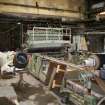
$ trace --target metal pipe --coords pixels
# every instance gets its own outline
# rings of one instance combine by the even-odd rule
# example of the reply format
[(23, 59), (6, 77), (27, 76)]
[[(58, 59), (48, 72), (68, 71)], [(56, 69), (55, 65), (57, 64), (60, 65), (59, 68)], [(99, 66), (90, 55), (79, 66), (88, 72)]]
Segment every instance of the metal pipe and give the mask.
[(45, 47), (43, 48), (33, 48), (27, 49), (27, 52), (30, 53), (34, 53), (47, 52), (55, 52), (59, 51), (63, 49), (63, 47)]
[(101, 34), (105, 34), (105, 32), (98, 32), (94, 31), (96, 32), (85, 32), (84, 34), (88, 35), (89, 34), (96, 34), (94, 35)]

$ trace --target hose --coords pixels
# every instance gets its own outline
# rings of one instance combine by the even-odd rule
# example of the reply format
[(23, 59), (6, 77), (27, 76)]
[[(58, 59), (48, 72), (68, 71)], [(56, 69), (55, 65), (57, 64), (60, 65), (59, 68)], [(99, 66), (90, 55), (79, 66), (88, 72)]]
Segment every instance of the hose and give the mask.
[(103, 97), (98, 103), (97, 105), (101, 105), (102, 102), (105, 101), (105, 97)]

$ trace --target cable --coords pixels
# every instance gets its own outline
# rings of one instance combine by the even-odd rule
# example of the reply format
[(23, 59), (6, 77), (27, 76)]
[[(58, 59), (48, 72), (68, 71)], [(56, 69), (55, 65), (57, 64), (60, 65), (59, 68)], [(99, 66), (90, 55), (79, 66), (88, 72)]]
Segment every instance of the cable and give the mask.
[(102, 102), (105, 101), (105, 97), (103, 97), (98, 103), (97, 105), (101, 105)]

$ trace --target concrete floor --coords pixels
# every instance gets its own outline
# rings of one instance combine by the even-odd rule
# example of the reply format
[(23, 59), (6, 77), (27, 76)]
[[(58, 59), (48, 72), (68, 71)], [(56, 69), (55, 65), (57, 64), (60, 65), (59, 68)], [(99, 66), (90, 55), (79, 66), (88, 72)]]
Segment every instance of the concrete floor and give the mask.
[(14, 88), (16, 92), (18, 100), (20, 104), (21, 105), (61, 105), (60, 101), (50, 92), (44, 87), (42, 83), (41, 83), (30, 75), (24, 74), (24, 79), (26, 82), (24, 86), (17, 86), (17, 84), (16, 84), (19, 79), (19, 78), (18, 74), (15, 78), (9, 79), (4, 79), (6, 80), (2, 79), (0, 82), (0, 86), (7, 86), (12, 84), (12, 85)]

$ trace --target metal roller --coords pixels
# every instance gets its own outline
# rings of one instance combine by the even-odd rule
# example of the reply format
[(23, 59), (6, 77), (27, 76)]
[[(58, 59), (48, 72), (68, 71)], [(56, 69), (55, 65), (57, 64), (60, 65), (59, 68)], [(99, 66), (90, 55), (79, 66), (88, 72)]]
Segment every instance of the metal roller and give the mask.
[(94, 67), (96, 69), (98, 69), (100, 64), (100, 61), (97, 55), (90, 55), (88, 59), (84, 60), (83, 63), (85, 66)]
[(100, 70), (101, 66), (102, 68), (105, 63), (105, 54), (101, 53), (96, 53), (91, 55), (90, 54), (89, 58), (83, 61), (83, 64), (86, 66), (94, 67), (95, 69)]

